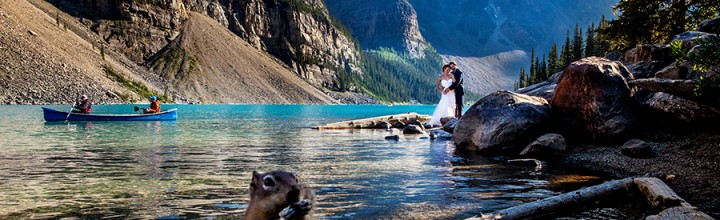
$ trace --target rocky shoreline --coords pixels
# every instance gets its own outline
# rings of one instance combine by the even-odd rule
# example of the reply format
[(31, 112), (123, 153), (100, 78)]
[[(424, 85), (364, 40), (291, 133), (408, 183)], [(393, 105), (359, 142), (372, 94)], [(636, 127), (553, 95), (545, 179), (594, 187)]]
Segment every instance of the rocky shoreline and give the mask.
[[(714, 171), (720, 164), (720, 131), (715, 124), (720, 121), (720, 101), (715, 93), (710, 97), (697, 97), (696, 90), (706, 79), (720, 77), (720, 64), (703, 70), (699, 69), (690, 61), (678, 61), (669, 45), (639, 45), (621, 56), (616, 53), (606, 58), (590, 57), (572, 63), (568, 68), (552, 76), (548, 81), (513, 92), (509, 91), (498, 91), (486, 96), (470, 107), (460, 120), (443, 119), (443, 130), (451, 133), (457, 149), (487, 156), (502, 156), (545, 161), (550, 164), (563, 165), (595, 172), (602, 172), (618, 178), (641, 177), (656, 177), (669, 185), (698, 210), (716, 218), (720, 217), (720, 210), (717, 206), (720, 202), (720, 176)], [(700, 33), (694, 31), (674, 37), (688, 54), (697, 49), (705, 39), (719, 33)], [(420, 124), (420, 132), (406, 132), (410, 126), (403, 128), (403, 134), (425, 134), (425, 128)], [(389, 140), (398, 140), (398, 135), (385, 137)], [(432, 132), (431, 137), (448, 136)], [(690, 216), (694, 214), (688, 212), (679, 214)], [(708, 22), (720, 26), (720, 22)], [(375, 128), (386, 128), (382, 126), (369, 126)], [(399, 129), (403, 126), (391, 125)], [(374, 123), (387, 125), (391, 123)]]

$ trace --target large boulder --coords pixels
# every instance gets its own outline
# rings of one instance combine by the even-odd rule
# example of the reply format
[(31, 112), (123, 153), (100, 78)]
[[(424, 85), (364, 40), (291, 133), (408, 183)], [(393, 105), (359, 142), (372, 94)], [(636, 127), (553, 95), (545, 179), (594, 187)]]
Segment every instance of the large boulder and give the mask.
[(468, 110), (459, 121), (454, 131), (452, 140), (461, 148), (492, 154), (503, 153), (514, 154), (519, 152), (519, 148), (523, 147), (546, 130), (546, 125), (549, 119), (549, 105), (545, 99), (502, 90), (491, 94), (483, 98), (472, 106)]
[(677, 95), (681, 95), (685, 96), (692, 95), (697, 84), (697, 82), (693, 80), (677, 80), (673, 79), (653, 78), (643, 79), (631, 80), (627, 83), (634, 86), (645, 89), (651, 92), (664, 92), (673, 94)]
[(626, 80), (633, 80), (633, 76), (622, 63), (601, 58), (591, 57), (572, 63), (564, 72), (555, 90), (551, 104), (553, 110), (562, 126), (568, 129), (568, 132), (598, 140), (612, 141), (627, 135), (633, 129), (636, 124), (635, 104), (633, 96), (636, 89), (629, 86)]
[(666, 93), (659, 92), (654, 94), (642, 103), (643, 106), (648, 107), (672, 116), (674, 118), (686, 122), (695, 122), (702, 121), (702, 119), (720, 118), (720, 110), (686, 99)]
[(561, 157), (566, 150), (566, 142), (563, 136), (559, 134), (551, 133), (550, 134), (546, 134), (538, 138), (533, 142), (528, 145), (519, 155), (523, 157), (531, 157), (537, 159), (556, 159)]
[(711, 33), (720, 34), (720, 17), (702, 22), (698, 28), (696, 29), (697, 31)]
[(672, 51), (669, 45), (661, 44), (643, 44), (635, 47), (627, 52), (624, 57), (624, 61), (628, 63), (636, 63), (644, 61), (660, 61), (670, 63), (674, 61), (674, 59), (672, 56)]

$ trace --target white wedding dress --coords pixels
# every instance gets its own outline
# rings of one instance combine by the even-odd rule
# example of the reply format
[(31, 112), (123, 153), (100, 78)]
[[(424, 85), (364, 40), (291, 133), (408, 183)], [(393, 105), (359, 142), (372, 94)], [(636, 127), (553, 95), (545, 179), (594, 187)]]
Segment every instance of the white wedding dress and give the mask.
[[(429, 123), (430, 125), (435, 126), (441, 126), (440, 119), (447, 116), (454, 116), (455, 111), (456, 107), (455, 100), (455, 93), (452, 89), (451, 91), (447, 93), (442, 95), (440, 100), (435, 110)], [(453, 83), (452, 79), (446, 79), (441, 81), (441, 85), (444, 89), (450, 87)]]

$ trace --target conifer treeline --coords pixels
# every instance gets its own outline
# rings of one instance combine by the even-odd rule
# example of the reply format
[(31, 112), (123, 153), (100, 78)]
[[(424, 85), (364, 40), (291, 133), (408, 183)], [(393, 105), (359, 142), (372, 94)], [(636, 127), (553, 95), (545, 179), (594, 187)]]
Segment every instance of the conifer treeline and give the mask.
[(608, 23), (604, 15), (596, 29), (595, 22), (588, 26), (584, 34), (582, 29), (577, 23), (571, 39), (570, 32), (566, 32), (566, 37), (559, 52), (557, 43), (553, 43), (550, 51), (547, 55), (543, 54), (541, 59), (533, 47), (531, 54), (530, 65), (529, 70), (525, 70), (525, 68), (521, 66), (519, 80), (515, 82), (514, 87), (515, 90), (547, 80), (553, 74), (563, 70), (573, 62), (584, 57), (597, 56), (603, 56), (610, 50), (610, 43), (607, 37), (597, 31), (607, 27)]

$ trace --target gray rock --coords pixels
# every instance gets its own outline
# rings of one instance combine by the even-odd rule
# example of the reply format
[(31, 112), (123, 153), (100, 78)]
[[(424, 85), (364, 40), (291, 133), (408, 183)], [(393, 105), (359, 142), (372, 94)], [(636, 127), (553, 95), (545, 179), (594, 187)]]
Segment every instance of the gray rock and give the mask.
[(442, 129), (446, 132), (453, 133), (457, 125), (459, 120), (454, 118), (444, 123)]
[(700, 25), (696, 30), (701, 32), (705, 32), (710, 33), (720, 34), (720, 17), (712, 19), (702, 22)]
[(560, 134), (550, 133), (551, 134), (546, 134), (540, 137), (526, 147), (519, 155), (523, 157), (529, 157), (539, 159), (556, 159), (561, 157), (566, 150), (566, 142), (564, 137)]
[(403, 130), (403, 134), (425, 134), (425, 132), (424, 128), (418, 125), (410, 124), (408, 126), (407, 124)]
[(532, 85), (516, 91), (518, 93), (527, 95), (540, 97), (545, 99), (549, 101), (550, 100), (552, 99), (553, 92), (557, 84), (546, 81), (547, 82), (543, 82)]
[(674, 79), (684, 79), (688, 72), (687, 68), (685, 68), (681, 66), (676, 62), (672, 64), (655, 73), (655, 77), (657, 78)]
[(693, 80), (680, 80), (657, 78), (648, 78), (646, 79), (629, 80), (628, 84), (642, 88), (647, 90), (651, 92), (664, 92), (673, 94), (678, 95), (692, 95), (697, 84), (697, 82)]
[(447, 123), (449, 121), (454, 119), (457, 120), (455, 117), (451, 116), (447, 116), (440, 119), (441, 124), (443, 124), (443, 125)]
[(694, 31), (689, 31), (677, 35), (673, 37), (672, 41), (678, 41), (682, 42), (682, 48), (686, 50), (689, 50), (695, 46), (699, 44), (699, 42), (712, 36), (718, 36), (715, 34), (708, 33), (704, 32)]
[(674, 118), (687, 122), (695, 122), (704, 119), (720, 117), (720, 110), (686, 99), (666, 93), (659, 92), (654, 94), (648, 99), (643, 102), (642, 105), (650, 108), (655, 109), (670, 115)]
[(641, 140), (637, 139), (633, 139), (628, 141), (623, 145), (621, 149), (621, 153), (628, 156), (636, 158), (648, 158), (653, 156), (654, 154), (651, 146), (647, 143)]
[(412, 120), (408, 122), (407, 121), (406, 126), (409, 125), (415, 125), (421, 128), (421, 130), (425, 131), (426, 130), (424, 124), (417, 120)]
[(493, 154), (500, 153), (515, 153), (519, 152), (521, 147), (532, 141), (536, 137), (544, 132), (545, 126), (550, 118), (548, 112), (549, 106), (546, 100), (541, 98), (524, 95), (503, 90), (491, 94), (483, 98), (473, 105), (468, 110), (458, 123), (453, 135), (452, 139), (459, 147), (470, 150)]
[(430, 131), (430, 139), (433, 139), (448, 140), (452, 138), (453, 134), (442, 130), (434, 130)]
[(669, 64), (669, 63), (662, 61), (642, 61), (640, 62), (631, 64), (627, 66), (627, 67), (636, 79), (637, 78), (646, 78), (653, 77), (656, 73), (657, 72), (661, 70)]
[(392, 140), (397, 141), (401, 138), (400, 137), (399, 135), (390, 135), (392, 136), (387, 136), (383, 139), (388, 140)]
[(626, 53), (623, 60), (628, 63), (636, 63), (644, 61), (662, 61), (668, 63), (675, 61), (671, 55), (672, 51), (669, 45), (661, 44), (643, 44), (637, 46)]
[(633, 98), (636, 89), (629, 87), (626, 80), (632, 80), (633, 76), (622, 63), (601, 58), (591, 57), (574, 62), (566, 69), (557, 86), (550, 104), (559, 121), (568, 131), (581, 136), (589, 137), (595, 140), (613, 141), (629, 134), (636, 125), (635, 102)]

